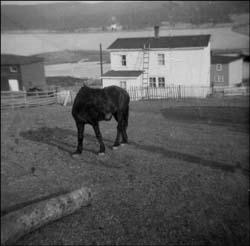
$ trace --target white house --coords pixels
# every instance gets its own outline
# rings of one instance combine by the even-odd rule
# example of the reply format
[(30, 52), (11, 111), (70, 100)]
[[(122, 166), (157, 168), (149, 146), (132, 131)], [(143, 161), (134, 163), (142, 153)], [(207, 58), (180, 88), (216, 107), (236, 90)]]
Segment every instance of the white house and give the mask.
[(202, 87), (210, 87), (210, 35), (175, 36), (169, 36), (159, 37), (158, 33), (159, 29), (155, 28), (155, 37), (127, 38), (119, 38), (111, 44), (108, 48), (110, 52), (111, 62), (111, 70), (107, 72), (101, 77), (103, 81), (103, 87), (115, 85), (125, 88), (128, 90), (134, 87), (158, 88), (160, 89), (174, 85)]

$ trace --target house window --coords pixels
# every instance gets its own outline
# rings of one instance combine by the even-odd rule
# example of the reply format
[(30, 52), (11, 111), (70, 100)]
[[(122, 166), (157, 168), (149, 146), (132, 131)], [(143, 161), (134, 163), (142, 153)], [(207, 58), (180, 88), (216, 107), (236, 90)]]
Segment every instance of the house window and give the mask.
[(219, 82), (224, 82), (224, 76), (222, 75), (218, 75), (219, 79)]
[(126, 66), (126, 55), (123, 55), (121, 56), (122, 60), (121, 59), (122, 66)]
[(159, 77), (158, 80), (158, 87), (162, 87), (160, 88), (165, 87), (165, 78), (163, 77)]
[(165, 65), (165, 55), (163, 54), (158, 54), (158, 65)]
[(224, 82), (224, 76), (222, 75), (215, 75), (214, 78), (215, 82)]
[(15, 73), (17, 73), (17, 67), (15, 66), (10, 66), (9, 69), (10, 67), (10, 72)]
[(154, 77), (150, 77), (149, 82), (149, 87), (156, 87), (156, 78)]
[(216, 64), (216, 70), (218, 71), (222, 71), (222, 64)]
[(127, 89), (127, 82), (125, 81), (120, 81), (120, 87), (124, 89)]

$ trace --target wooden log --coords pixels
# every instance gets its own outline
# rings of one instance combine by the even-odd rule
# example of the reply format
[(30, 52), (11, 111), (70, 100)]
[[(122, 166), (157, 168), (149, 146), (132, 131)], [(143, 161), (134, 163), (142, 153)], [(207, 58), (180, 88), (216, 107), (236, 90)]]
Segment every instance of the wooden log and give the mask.
[(86, 206), (90, 203), (91, 199), (91, 192), (89, 188), (84, 187), (75, 191), (60, 196), (29, 205), (23, 208), (13, 212), (8, 213), (8, 214), (1, 217), (1, 245), (12, 244), (21, 237), (30, 232), (44, 225), (74, 212), (82, 206)]

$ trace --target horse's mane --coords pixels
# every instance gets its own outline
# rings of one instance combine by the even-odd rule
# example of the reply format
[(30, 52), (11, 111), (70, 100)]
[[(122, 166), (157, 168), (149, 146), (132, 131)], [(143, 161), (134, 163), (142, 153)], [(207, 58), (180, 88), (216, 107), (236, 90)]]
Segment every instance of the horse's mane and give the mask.
[(89, 91), (94, 92), (99, 92), (103, 91), (103, 88), (92, 88), (88, 86), (85, 84), (84, 83), (80, 90), (83, 91), (87, 91), (85, 92)]

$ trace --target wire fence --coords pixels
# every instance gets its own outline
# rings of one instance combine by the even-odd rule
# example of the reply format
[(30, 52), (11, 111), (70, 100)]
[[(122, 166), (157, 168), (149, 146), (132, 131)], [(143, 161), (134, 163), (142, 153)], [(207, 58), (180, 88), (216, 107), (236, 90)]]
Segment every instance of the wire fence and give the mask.
[[(228, 96), (249, 95), (249, 87), (214, 87), (214, 88), (206, 86), (191, 86), (173, 85), (162, 88), (156, 87), (131, 87), (126, 91), (129, 93), (131, 101), (146, 100), (169, 99), (192, 98), (204, 98), (214, 96)], [(52, 90), (31, 92), (21, 91), (16, 92), (4, 91), (1, 92), (1, 109), (12, 109), (24, 107), (30, 107), (54, 104), (60, 104), (65, 106), (73, 103), (77, 93), (81, 87), (81, 84), (76, 86), (66, 87), (58, 87)]]

